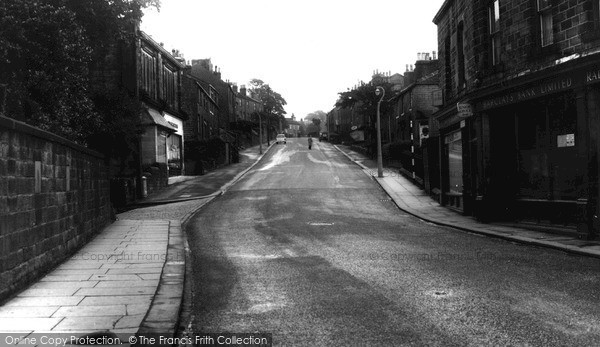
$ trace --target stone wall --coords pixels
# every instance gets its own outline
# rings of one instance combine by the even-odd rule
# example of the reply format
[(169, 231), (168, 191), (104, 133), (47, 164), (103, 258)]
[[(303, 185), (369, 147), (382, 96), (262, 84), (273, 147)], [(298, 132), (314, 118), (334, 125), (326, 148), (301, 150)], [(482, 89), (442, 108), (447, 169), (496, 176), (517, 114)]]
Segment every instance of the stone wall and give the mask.
[(0, 302), (57, 265), (97, 234), (111, 219), (111, 209), (109, 191), (108, 169), (101, 155), (55, 135), (5, 117), (0, 116)]

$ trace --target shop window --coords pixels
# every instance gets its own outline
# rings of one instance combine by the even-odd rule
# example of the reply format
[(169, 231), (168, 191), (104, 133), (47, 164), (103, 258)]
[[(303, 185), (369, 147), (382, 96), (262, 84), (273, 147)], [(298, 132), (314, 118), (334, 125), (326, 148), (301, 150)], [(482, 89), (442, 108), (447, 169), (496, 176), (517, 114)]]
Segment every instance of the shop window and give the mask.
[(529, 198), (547, 199), (549, 181), (548, 162), (548, 148), (547, 120), (545, 108), (540, 105), (536, 105), (531, 108), (530, 113), (521, 115), (517, 117), (517, 125), (519, 153), (520, 181), (520, 195)]
[(580, 197), (582, 188), (583, 176), (582, 161), (578, 158), (576, 146), (579, 140), (577, 132), (577, 115), (574, 98), (568, 93), (539, 103), (530, 103), (525, 110), (520, 111), (517, 118), (520, 187), (519, 191), (520, 197), (529, 198), (559, 200), (574, 200)]
[(494, 0), (490, 5), (488, 9), (488, 15), (490, 42), (490, 47), (491, 65), (497, 65), (500, 61), (500, 50), (501, 52), (500, 43), (499, 25), (500, 17), (500, 13), (499, 0)]
[(446, 152), (448, 160), (448, 173), (449, 181), (448, 192), (456, 194), (462, 194), (463, 190), (463, 157), (461, 132), (457, 131), (450, 134), (445, 137)]
[(537, 8), (540, 25), (541, 45), (543, 47), (550, 45), (554, 42), (553, 27), (552, 9), (550, 0), (537, 0)]
[(176, 96), (177, 82), (177, 78), (176, 71), (171, 67), (167, 65), (163, 65), (163, 97), (167, 104), (173, 108), (177, 108)]
[(167, 139), (167, 154), (169, 170), (169, 175), (172, 176), (181, 175), (182, 171), (181, 158), (181, 136), (175, 134), (171, 134)]

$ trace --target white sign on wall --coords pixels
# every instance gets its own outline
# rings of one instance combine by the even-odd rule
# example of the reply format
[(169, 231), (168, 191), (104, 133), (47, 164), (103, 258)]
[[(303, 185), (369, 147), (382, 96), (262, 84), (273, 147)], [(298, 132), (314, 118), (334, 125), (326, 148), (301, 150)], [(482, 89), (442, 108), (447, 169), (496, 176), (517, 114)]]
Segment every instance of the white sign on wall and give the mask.
[(562, 147), (571, 147), (575, 146), (575, 134), (565, 134), (563, 135), (558, 135), (557, 138), (557, 147), (561, 148)]
[(169, 114), (165, 112), (164, 115), (165, 120), (172, 126), (176, 129), (176, 134), (183, 136), (183, 121), (180, 119)]
[(457, 103), (457, 108), (458, 116), (462, 118), (467, 118), (473, 116), (473, 112), (472, 105), (468, 103)]

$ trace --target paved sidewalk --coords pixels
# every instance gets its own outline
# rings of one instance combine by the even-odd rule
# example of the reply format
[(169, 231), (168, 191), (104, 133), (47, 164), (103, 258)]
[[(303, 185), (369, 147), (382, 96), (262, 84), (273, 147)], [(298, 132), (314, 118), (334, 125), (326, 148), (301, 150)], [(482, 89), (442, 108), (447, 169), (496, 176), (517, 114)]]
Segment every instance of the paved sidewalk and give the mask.
[[(20, 338), (20, 345), (33, 346), (45, 346), (43, 339), (53, 339), (61, 345), (72, 345), (76, 342), (91, 342), (91, 338), (98, 338), (105, 342), (120, 342), (124, 347), (142, 336), (173, 336), (176, 330), (183, 296), (185, 265), (185, 244), (182, 226), (196, 211), (226, 189), (257, 163), (260, 158), (257, 145), (242, 152), (240, 162), (165, 188), (157, 194), (148, 198), (149, 205), (170, 203), (160, 206), (149, 206), (128, 211), (117, 215), (118, 220), (110, 225), (74, 255), (41, 279), (0, 306), (0, 346), (16, 344)], [(192, 195), (193, 199), (181, 199), (182, 193)], [(70, 340), (84, 337), (88, 340)], [(264, 154), (269, 149), (265, 145)]]
[[(174, 183), (137, 202), (136, 206), (154, 205), (168, 203), (206, 198), (219, 195), (225, 190), (247, 171), (260, 157), (258, 146), (254, 146), (240, 151), (240, 162), (236, 163), (208, 172), (204, 175), (198, 176), (183, 176), (179, 177), (175, 180), (170, 180)], [(266, 144), (262, 147), (265, 154), (269, 148)]]
[[(35, 339), (43, 347), (42, 337), (61, 338), (73, 336), (77, 337), (99, 332), (109, 332), (120, 335), (126, 341), (138, 331), (152, 303), (164, 267), (169, 239), (175, 233), (181, 233), (180, 221), (123, 221), (115, 222), (106, 228), (89, 243), (73, 256), (37, 282), (0, 307), (0, 331), (14, 336), (29, 337), (29, 342)], [(5, 335), (1, 335), (0, 346), (9, 345)]]
[(347, 146), (337, 145), (336, 148), (350, 159), (363, 168), (365, 172), (374, 178), (393, 200), (399, 208), (423, 220), (440, 225), (448, 226), (466, 231), (531, 245), (552, 248), (576, 254), (600, 258), (600, 241), (591, 241), (578, 239), (574, 237), (554, 234), (548, 232), (536, 231), (523, 228), (501, 225), (491, 223), (487, 224), (479, 222), (473, 217), (465, 216), (444, 207), (430, 197), (426, 192), (399, 173), (391, 169), (384, 169), (384, 178), (377, 178), (377, 165), (375, 161), (351, 149)]

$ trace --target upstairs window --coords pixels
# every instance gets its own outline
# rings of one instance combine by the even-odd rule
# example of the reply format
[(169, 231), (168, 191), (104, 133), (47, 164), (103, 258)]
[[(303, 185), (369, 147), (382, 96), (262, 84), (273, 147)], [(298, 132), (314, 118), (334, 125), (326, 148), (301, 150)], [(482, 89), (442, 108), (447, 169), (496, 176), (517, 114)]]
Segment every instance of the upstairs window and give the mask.
[(458, 65), (457, 69), (458, 75), (458, 90), (465, 88), (465, 82), (466, 78), (465, 67), (464, 43), (464, 23), (460, 22), (457, 28), (457, 60)]
[(157, 60), (154, 55), (144, 49), (142, 50), (141, 69), (141, 89), (147, 92), (150, 98), (156, 98), (156, 84), (157, 86), (156, 65)]
[(174, 108), (178, 107), (177, 106), (176, 100), (177, 84), (177, 78), (175, 70), (171, 67), (167, 65), (163, 65), (163, 96), (168, 105)]
[(596, 0), (594, 1), (593, 2), (593, 18), (595, 25), (596, 30), (600, 30), (600, 0)]
[(452, 80), (453, 76), (452, 69), (450, 54), (451, 50), (451, 40), (448, 35), (445, 40), (444, 47), (444, 61), (445, 73), (444, 77), (445, 85), (445, 101), (449, 100), (452, 93)]
[(552, 9), (551, 5), (550, 0), (537, 0), (537, 9), (540, 22), (541, 46), (543, 47), (553, 44), (553, 20), (551, 11)]
[(500, 51), (501, 49), (500, 44), (499, 25), (500, 17), (500, 13), (499, 0), (494, 0), (490, 5), (488, 9), (489, 23), (490, 47), (490, 51), (491, 61), (492, 65), (497, 65), (500, 61)]

